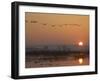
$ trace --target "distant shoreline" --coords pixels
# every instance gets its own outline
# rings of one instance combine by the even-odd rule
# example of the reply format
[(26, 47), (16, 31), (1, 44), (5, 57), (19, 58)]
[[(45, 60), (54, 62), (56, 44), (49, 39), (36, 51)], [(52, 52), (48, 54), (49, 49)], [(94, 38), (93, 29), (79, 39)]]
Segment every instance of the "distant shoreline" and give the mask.
[(26, 50), (26, 55), (29, 54), (27, 55), (32, 54), (32, 55), (43, 54), (52, 54), (50, 55), (54, 54), (52, 55), (57, 54), (64, 54), (77, 53), (84, 53), (89, 54), (89, 51), (48, 51), (44, 50), (46, 51), (33, 51), (27, 52)]

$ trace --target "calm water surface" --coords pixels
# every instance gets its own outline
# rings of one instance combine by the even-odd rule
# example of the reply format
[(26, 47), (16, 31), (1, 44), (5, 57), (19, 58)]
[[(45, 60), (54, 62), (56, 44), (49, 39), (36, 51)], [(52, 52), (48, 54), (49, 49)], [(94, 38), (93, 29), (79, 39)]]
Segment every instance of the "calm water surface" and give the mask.
[(68, 53), (66, 54), (53, 54), (55, 55), (51, 54), (39, 54), (35, 55), (33, 54), (29, 55), (31, 54), (26, 54), (25, 63), (25, 67), (28, 68), (43, 67), (54, 67), (58, 66), (56, 67), (61, 66), (72, 66), (85, 65), (89, 65), (89, 54), (87, 53)]

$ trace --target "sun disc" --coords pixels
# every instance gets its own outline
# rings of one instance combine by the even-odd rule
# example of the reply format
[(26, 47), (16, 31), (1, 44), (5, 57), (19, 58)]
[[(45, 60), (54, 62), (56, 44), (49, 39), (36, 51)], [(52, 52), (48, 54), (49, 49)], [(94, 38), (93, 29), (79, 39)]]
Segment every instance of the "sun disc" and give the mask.
[(83, 46), (83, 42), (79, 42), (78, 44), (79, 46)]

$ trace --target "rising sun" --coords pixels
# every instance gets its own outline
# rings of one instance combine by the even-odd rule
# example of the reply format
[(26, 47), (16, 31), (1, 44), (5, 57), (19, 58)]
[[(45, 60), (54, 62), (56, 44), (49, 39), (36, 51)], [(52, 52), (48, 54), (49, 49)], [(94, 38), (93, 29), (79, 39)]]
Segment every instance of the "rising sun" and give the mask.
[(79, 46), (83, 46), (83, 42), (80, 41), (78, 44)]

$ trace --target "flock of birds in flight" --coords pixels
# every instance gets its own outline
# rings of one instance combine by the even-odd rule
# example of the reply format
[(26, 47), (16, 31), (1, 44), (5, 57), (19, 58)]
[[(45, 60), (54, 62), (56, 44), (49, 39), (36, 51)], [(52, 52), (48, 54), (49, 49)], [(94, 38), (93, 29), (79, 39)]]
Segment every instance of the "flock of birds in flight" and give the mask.
[(68, 26), (73, 26), (71, 27), (75, 26), (76, 27), (80, 27), (80, 24), (53, 24), (45, 23), (41, 23), (37, 21), (34, 20), (33, 22), (33, 20), (29, 22), (28, 20), (25, 20), (25, 23), (36, 24), (40, 24), (44, 26), (48, 26), (48, 25), (52, 27), (59, 26), (59, 27)]

